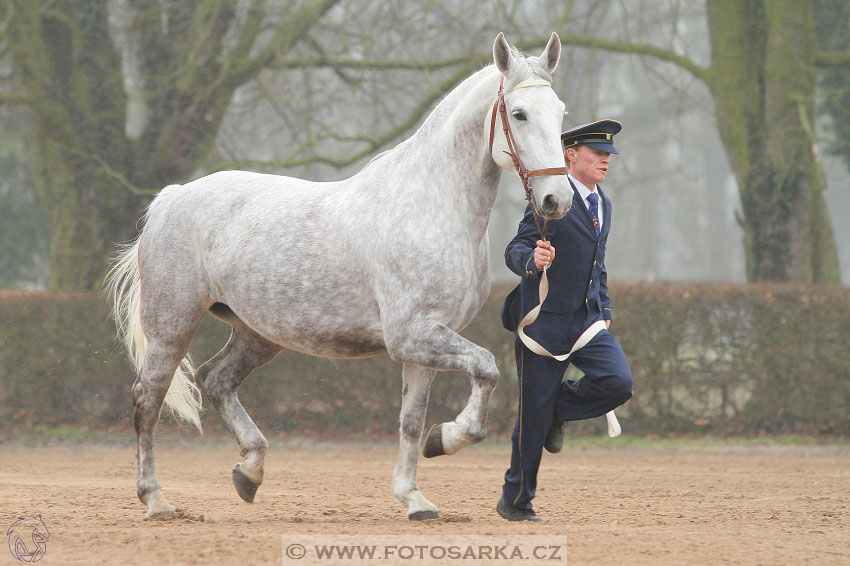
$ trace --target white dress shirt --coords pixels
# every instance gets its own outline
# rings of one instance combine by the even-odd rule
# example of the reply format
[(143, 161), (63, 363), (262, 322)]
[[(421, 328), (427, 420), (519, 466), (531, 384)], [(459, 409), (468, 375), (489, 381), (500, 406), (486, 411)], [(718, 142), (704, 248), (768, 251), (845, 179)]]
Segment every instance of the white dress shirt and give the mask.
[[(587, 197), (591, 192), (596, 192), (597, 196), (600, 194), (596, 191), (597, 187), (595, 184), (593, 187), (593, 191), (592, 191), (570, 174), (568, 174), (569, 179), (574, 183), (579, 193), (586, 208), (589, 210), (590, 204)], [(603, 221), (603, 199), (598, 197), (598, 221), (600, 230), (601, 232)]]

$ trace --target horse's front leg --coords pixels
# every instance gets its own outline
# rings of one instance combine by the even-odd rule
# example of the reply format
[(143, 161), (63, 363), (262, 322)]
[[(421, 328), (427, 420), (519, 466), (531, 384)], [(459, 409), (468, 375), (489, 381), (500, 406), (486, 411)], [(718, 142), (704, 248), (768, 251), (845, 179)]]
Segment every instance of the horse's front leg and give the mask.
[(437, 425), (430, 430), (423, 449), (423, 454), (428, 457), (454, 453), (467, 445), (479, 443), (486, 437), (489, 402), (499, 377), (499, 372), (492, 353), (464, 338), (444, 325), (430, 321), (416, 321), (386, 339), (389, 355), (396, 360), (442, 370), (462, 370), (469, 375), (472, 388), (467, 404), (454, 421)]
[(402, 407), (400, 417), (400, 444), (397, 465), (394, 472), (392, 486), (396, 501), (408, 505), (408, 519), (413, 520), (421, 520), (438, 518), (438, 508), (425, 498), (420, 491), (416, 479), (417, 466), (430, 390), (435, 373), (434, 369), (423, 367), (415, 364), (405, 363), (403, 369)]

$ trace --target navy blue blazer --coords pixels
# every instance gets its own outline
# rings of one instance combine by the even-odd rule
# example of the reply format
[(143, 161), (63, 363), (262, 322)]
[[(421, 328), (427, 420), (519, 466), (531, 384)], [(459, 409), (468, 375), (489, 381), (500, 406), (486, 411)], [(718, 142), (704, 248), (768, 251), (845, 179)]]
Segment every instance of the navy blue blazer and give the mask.
[[(569, 350), (582, 332), (598, 319), (611, 320), (612, 313), (607, 284), (607, 273), (604, 262), (606, 244), (611, 225), (612, 204), (601, 189), (597, 189), (603, 203), (603, 219), (601, 233), (597, 238), (588, 210), (574, 185), (574, 197), (571, 209), (562, 219), (548, 222), (547, 237), (556, 250), (555, 258), (548, 270), (549, 292), (536, 321), (525, 329), (525, 333), (554, 354), (561, 354)], [(538, 291), (540, 276), (533, 259), (533, 252), (540, 237), (530, 209), (527, 208), (516, 235), (506, 248), (505, 255), (506, 265), (521, 278), (520, 284), (508, 295), (502, 309), (502, 321), (505, 328), (514, 333), (525, 314), (538, 304)]]

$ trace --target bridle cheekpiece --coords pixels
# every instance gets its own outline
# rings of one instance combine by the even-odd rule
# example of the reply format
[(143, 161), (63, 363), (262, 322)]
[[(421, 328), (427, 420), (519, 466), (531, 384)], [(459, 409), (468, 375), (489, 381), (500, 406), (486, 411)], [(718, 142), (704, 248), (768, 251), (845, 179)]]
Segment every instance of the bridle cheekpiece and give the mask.
[(529, 177), (553, 175), (567, 175), (566, 167), (560, 167), (531, 170), (526, 169), (516, 149), (516, 143), (510, 127), (504, 96), (509, 92), (522, 88), (537, 86), (551, 86), (550, 82), (543, 79), (535, 78), (524, 80), (507, 90), (504, 89), (504, 75), (500, 81), (499, 91), (492, 110), (489, 143), (489, 150), (492, 157), (496, 117), (497, 111), (500, 115), (508, 149), (505, 153), (511, 157), (516, 171), (522, 181), (526, 196), (530, 204), (534, 219), (543, 240), (547, 239), (545, 233), (547, 221), (541, 225), (538, 215), (536, 202), (529, 184)]

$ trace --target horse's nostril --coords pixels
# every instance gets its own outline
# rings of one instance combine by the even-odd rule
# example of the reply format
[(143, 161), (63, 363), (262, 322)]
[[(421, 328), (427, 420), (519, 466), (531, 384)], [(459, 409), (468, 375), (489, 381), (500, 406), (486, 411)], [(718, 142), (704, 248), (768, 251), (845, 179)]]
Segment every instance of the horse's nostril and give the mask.
[(542, 207), (544, 213), (549, 214), (554, 213), (557, 209), (557, 204), (553, 195), (550, 194), (544, 197)]

